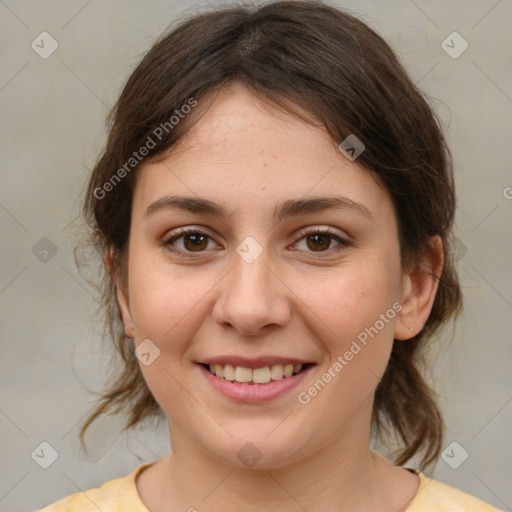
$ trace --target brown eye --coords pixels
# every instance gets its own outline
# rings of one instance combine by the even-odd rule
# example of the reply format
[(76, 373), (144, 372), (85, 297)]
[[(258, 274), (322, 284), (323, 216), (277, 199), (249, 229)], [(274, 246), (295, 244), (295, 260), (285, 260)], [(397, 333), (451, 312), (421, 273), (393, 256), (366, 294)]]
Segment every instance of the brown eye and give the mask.
[(208, 243), (212, 240), (210, 236), (197, 230), (184, 230), (179, 233), (171, 237), (164, 242), (164, 246), (170, 246), (173, 251), (185, 254), (187, 253), (200, 253), (205, 251), (208, 247)]
[(329, 248), (332, 236), (324, 234), (314, 234), (307, 237), (307, 244), (309, 248), (315, 251), (317, 250), (321, 251), (325, 250)]
[(184, 241), (183, 244), (186, 250), (194, 251), (201, 251), (207, 247), (207, 241), (208, 237), (204, 235), (197, 233), (189, 234), (183, 236)]
[[(351, 243), (343, 238), (338, 234), (327, 228), (318, 229), (306, 231), (306, 230), (301, 232), (302, 237), (297, 244), (298, 246), (304, 240), (305, 247), (299, 247), (297, 248), (303, 251), (313, 253), (317, 253), (330, 252), (343, 249), (344, 248), (351, 245)], [(333, 247), (331, 247), (333, 239), (337, 245)]]

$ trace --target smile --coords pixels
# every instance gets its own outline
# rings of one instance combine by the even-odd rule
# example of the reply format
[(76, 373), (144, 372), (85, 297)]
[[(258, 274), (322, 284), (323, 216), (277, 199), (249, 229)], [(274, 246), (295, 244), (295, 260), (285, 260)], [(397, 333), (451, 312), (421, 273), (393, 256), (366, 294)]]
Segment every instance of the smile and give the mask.
[(284, 364), (286, 365), (279, 364), (252, 369), (247, 367), (239, 366), (215, 364), (205, 365), (212, 374), (227, 381), (250, 384), (265, 384), (272, 381), (276, 381), (289, 377), (302, 371), (303, 364)]
[(197, 367), (210, 387), (215, 393), (235, 402), (250, 403), (264, 402), (276, 399), (296, 388), (316, 365), (315, 363), (301, 363), (275, 364), (253, 368), (224, 364), (217, 364), (198, 363)]

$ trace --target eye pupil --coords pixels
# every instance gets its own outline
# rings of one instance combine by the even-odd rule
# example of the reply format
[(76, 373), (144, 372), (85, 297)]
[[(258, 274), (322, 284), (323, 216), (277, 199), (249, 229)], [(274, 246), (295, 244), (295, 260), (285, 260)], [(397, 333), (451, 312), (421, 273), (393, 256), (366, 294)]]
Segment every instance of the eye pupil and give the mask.
[(308, 241), (312, 240), (314, 245), (309, 247), (311, 248), (316, 249), (326, 249), (329, 247), (330, 243), (330, 235), (320, 234), (313, 234), (308, 237)]
[(203, 235), (199, 234), (188, 234), (184, 236), (184, 240), (185, 240), (184, 244), (187, 249), (190, 249), (190, 247), (187, 247), (187, 242), (193, 243), (192, 244), (191, 248), (192, 247), (196, 249), (202, 249), (206, 248), (201, 245), (202, 244), (203, 244), (207, 237)]

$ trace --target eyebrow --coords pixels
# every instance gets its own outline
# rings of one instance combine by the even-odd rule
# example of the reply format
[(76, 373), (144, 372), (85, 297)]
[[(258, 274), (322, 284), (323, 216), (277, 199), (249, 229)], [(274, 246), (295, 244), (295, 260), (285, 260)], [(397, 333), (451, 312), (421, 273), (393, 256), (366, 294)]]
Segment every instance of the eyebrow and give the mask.
[[(365, 206), (348, 198), (340, 196), (331, 196), (327, 197), (315, 197), (295, 199), (290, 199), (283, 202), (275, 207), (273, 215), (274, 222), (279, 222), (285, 219), (310, 213), (322, 211), (329, 209), (338, 209), (350, 211), (360, 214), (370, 219), (374, 218), (372, 212)], [(222, 219), (226, 219), (230, 213), (224, 206), (209, 200), (197, 197), (177, 196), (165, 196), (150, 204), (147, 208), (145, 214), (146, 218), (151, 216), (160, 211), (171, 209), (177, 209), (199, 214), (211, 215)]]

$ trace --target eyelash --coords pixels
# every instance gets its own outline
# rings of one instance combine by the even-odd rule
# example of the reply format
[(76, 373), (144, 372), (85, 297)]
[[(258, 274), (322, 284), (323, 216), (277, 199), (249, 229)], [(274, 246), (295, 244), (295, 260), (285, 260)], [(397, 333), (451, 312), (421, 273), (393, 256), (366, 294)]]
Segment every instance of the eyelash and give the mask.
[[(316, 251), (304, 251), (312, 254), (312, 257), (324, 257), (321, 255), (328, 253), (341, 250), (352, 245), (352, 243), (345, 239), (329, 228), (321, 228), (307, 229), (307, 228), (299, 232), (299, 241), (308, 236), (319, 235), (327, 235), (337, 241), (340, 245), (336, 247), (322, 251), (318, 251), (318, 255), (314, 255)], [(172, 243), (181, 238), (189, 234), (193, 234), (205, 236), (212, 239), (208, 234), (197, 229), (189, 228), (184, 228), (163, 242), (163, 245), (167, 246), (173, 252), (178, 254), (183, 257), (196, 257), (201, 255), (205, 250), (196, 252), (179, 250), (172, 247)]]

